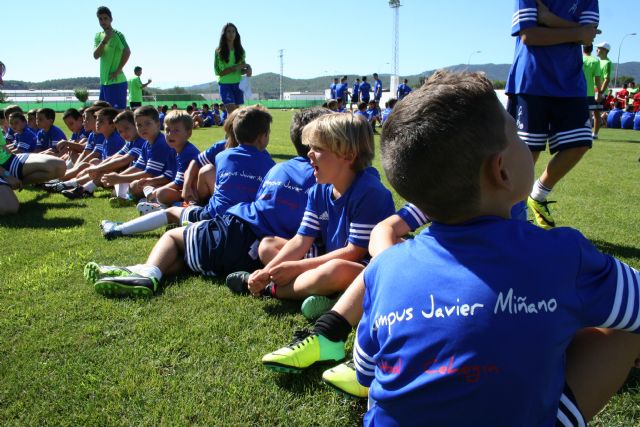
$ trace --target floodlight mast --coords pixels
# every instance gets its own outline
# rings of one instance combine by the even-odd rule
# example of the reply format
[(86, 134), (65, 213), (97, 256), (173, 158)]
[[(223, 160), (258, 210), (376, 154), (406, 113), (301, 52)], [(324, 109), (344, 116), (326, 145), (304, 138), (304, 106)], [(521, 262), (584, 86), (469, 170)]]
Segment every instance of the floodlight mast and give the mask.
[(284, 49), (280, 49), (279, 51), (280, 65), (280, 72), (279, 93), (280, 95), (279, 98), (281, 102), (283, 99), (283, 55)]
[(399, 9), (401, 6), (400, 0), (389, 0), (389, 7), (394, 9), (393, 34), (393, 48), (392, 52), (393, 64), (393, 74), (391, 77), (391, 84), (390, 90), (392, 94), (396, 92), (397, 87), (399, 83), (399, 13)]

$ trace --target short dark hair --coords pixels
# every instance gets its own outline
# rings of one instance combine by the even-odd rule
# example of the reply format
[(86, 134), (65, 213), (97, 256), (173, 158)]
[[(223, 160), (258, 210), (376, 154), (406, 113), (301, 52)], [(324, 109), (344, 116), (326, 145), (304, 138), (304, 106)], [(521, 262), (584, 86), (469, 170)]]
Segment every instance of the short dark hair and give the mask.
[(14, 119), (18, 119), (23, 122), (25, 122), (27, 121), (25, 115), (21, 112), (14, 112), (8, 117), (9, 121), (13, 120)]
[(322, 115), (335, 113), (332, 111), (323, 107), (313, 107), (299, 110), (294, 114), (290, 128), (290, 138), (295, 148), (298, 155), (302, 157), (306, 157), (310, 148), (302, 143), (302, 132), (305, 126)]
[(97, 8), (96, 16), (102, 15), (106, 15), (109, 16), (110, 19), (112, 19), (112, 15), (110, 10), (108, 7), (104, 6), (101, 6)]
[(368, 104), (366, 102), (362, 101), (361, 101), (357, 104), (358, 110), (366, 109)]
[(96, 117), (105, 117), (108, 119), (109, 123), (114, 123), (115, 118), (116, 118), (119, 113), (119, 111), (113, 108), (109, 107), (108, 108), (104, 108), (96, 112)]
[(82, 116), (78, 110), (74, 108), (69, 108), (64, 112), (62, 116), (63, 120), (68, 118), (70, 117), (76, 120), (80, 119), (83, 117)]
[[(502, 107), (489, 80), (482, 73), (452, 73), (440, 70), (433, 74), (423, 86), (398, 103), (383, 126), (381, 138), (382, 164), (391, 185), (403, 198), (416, 205), (431, 218), (442, 221), (459, 217), (476, 207), (480, 196), (480, 175), (483, 165), (488, 157), (503, 150), (507, 144)], [(452, 92), (457, 95), (452, 99)]]
[(272, 116), (262, 107), (252, 106), (248, 107), (242, 108), (237, 114), (233, 124), (233, 131), (238, 143), (253, 143), (260, 135), (269, 133), (272, 120)]
[(159, 114), (156, 108), (150, 105), (147, 105), (139, 107), (134, 111), (134, 119), (138, 117), (147, 117), (151, 118), (154, 122), (159, 122)]
[(583, 52), (587, 54), (591, 54), (593, 50), (593, 45), (583, 45)]
[(112, 107), (112, 106), (109, 102), (102, 100), (98, 100), (93, 103), (92, 106), (98, 106), (103, 108), (108, 107)]
[(362, 81), (366, 81), (367, 77), (366, 76), (362, 76)]
[(94, 106), (89, 107), (84, 110), (84, 113), (91, 115), (95, 117), (95, 114), (99, 111), (104, 108), (109, 108), (96, 105), (92, 105)]
[(142, 71), (142, 68), (140, 66), (136, 66), (135, 68), (134, 66), (134, 73), (137, 73), (138, 71)]
[(7, 116), (7, 118), (14, 112), (20, 112), (24, 113), (24, 112), (20, 106), (13, 104), (6, 107), (5, 106), (4, 113), (6, 118)]
[(55, 121), (55, 115), (56, 115), (54, 110), (50, 108), (42, 108), (37, 110), (37, 114), (41, 114), (42, 115), (49, 120)]
[(386, 104), (387, 104), (388, 108), (389, 108), (393, 109), (396, 104), (398, 100), (396, 98), (392, 98), (388, 100)]
[(126, 121), (135, 126), (134, 115), (133, 111), (127, 110), (129, 111), (125, 111), (121, 112), (115, 117), (114, 122), (116, 124)]

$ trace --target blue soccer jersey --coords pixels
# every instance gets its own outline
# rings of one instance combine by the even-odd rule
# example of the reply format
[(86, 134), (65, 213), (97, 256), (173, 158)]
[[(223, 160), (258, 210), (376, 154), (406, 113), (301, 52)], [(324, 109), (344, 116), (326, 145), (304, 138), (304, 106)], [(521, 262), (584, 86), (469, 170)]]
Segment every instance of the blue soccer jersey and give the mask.
[(390, 108), (385, 108), (381, 113), (381, 122), (384, 123), (392, 112), (392, 109)]
[(38, 140), (36, 135), (27, 127), (20, 133), (15, 133), (14, 136), (15, 140), (16, 148), (20, 149), (22, 152), (29, 153), (35, 150), (37, 145)]
[(104, 136), (102, 134), (98, 134), (94, 132), (92, 132), (88, 135), (84, 150), (85, 151), (95, 151), (99, 153), (102, 149), (101, 147), (104, 140)]
[(55, 148), (58, 141), (62, 140), (66, 140), (66, 136), (62, 130), (56, 126), (52, 125), (48, 132), (43, 129), (40, 129), (37, 135), (37, 150), (45, 150), (51, 148)]
[(622, 130), (623, 129), (633, 129), (634, 121), (636, 114), (637, 113), (629, 112), (624, 112), (621, 116), (620, 122)]
[(215, 158), (216, 178), (215, 191), (210, 199), (206, 209), (210, 216), (224, 215), (230, 207), (242, 202), (250, 202), (255, 200), (256, 194), (265, 176), (275, 163), (266, 150), (261, 151), (253, 146), (242, 144), (237, 147), (231, 148), (220, 153)]
[(636, 113), (634, 118), (633, 127), (634, 130), (640, 130), (640, 114)]
[(607, 117), (607, 127), (610, 128), (621, 128), (621, 118), (624, 112), (622, 109), (617, 109), (617, 108), (610, 111)]
[(6, 134), (4, 136), (5, 140), (7, 144), (8, 145), (14, 142), (15, 140), (13, 128), (9, 127)]
[(336, 85), (335, 90), (335, 94), (336, 98), (334, 99), (341, 99), (346, 100), (347, 95), (348, 85), (347, 83), (340, 83)]
[(197, 158), (198, 163), (200, 167), (202, 167), (208, 164), (215, 164), (215, 158), (218, 153), (222, 152), (225, 148), (226, 140), (222, 140), (215, 143), (205, 151), (200, 153)]
[(378, 117), (378, 111), (376, 108), (372, 108), (372, 109), (369, 108), (364, 112), (366, 117), (369, 122), (373, 121), (374, 118)]
[(369, 120), (369, 118), (366, 112), (358, 110), (354, 112), (354, 115), (358, 115), (362, 116), (366, 119)]
[(73, 132), (70, 138), (70, 141), (75, 141), (75, 142), (79, 141), (84, 138), (88, 138), (90, 132), (86, 130), (85, 129), (83, 126), (79, 132)]
[(374, 80), (374, 99), (379, 100), (381, 99), (382, 93), (382, 83), (379, 79), (375, 79), (377, 80)]
[(177, 153), (176, 158), (176, 172), (174, 180), (174, 184), (182, 189), (184, 182), (184, 174), (192, 160), (196, 160), (200, 152), (196, 146), (189, 142), (187, 142), (180, 153)]
[(175, 162), (176, 158), (176, 152), (166, 142), (164, 134), (159, 133), (153, 144), (146, 140), (143, 146), (141, 155), (133, 166), (155, 177), (163, 176), (169, 180), (173, 180), (175, 174), (176, 166)]
[(401, 209), (395, 213), (409, 226), (409, 228), (413, 231), (426, 224), (430, 222), (430, 219), (416, 206), (410, 203), (406, 203)]
[(359, 87), (360, 93), (360, 97), (361, 101), (366, 102), (370, 101), (370, 94), (371, 86), (368, 82), (364, 81), (365, 82), (361, 82)]
[(160, 129), (163, 130), (164, 130), (164, 123), (165, 113), (160, 112), (159, 115)]
[[(505, 93), (510, 94), (522, 94), (557, 97), (584, 97), (586, 93), (586, 85), (584, 75), (582, 71), (582, 55), (580, 45), (576, 43), (566, 43), (547, 46), (526, 46), (518, 36), (522, 30), (538, 26), (537, 21), (537, 7), (536, 0), (515, 0), (515, 12), (512, 19), (511, 35), (517, 38), (514, 59), (508, 76)], [(599, 19), (598, 0), (544, 0), (543, 3), (549, 8), (551, 12), (563, 19), (584, 25), (589, 24), (598, 25)]]
[(407, 84), (403, 83), (398, 86), (397, 91), (397, 99), (400, 100), (402, 99), (412, 91), (412, 90)]
[(336, 99), (336, 88), (337, 84), (336, 83), (332, 83), (330, 86), (330, 98), (332, 99)]
[(298, 231), (300, 235), (320, 238), (329, 252), (345, 247), (349, 243), (364, 248), (368, 247), (371, 232), (375, 225), (394, 213), (394, 205), (391, 194), (374, 174), (370, 173), (365, 170), (358, 173), (348, 190), (338, 199), (333, 198), (333, 184), (317, 184), (310, 190), (306, 208)]
[[(554, 426), (565, 381), (565, 351), (580, 328), (596, 326), (637, 331), (640, 327), (639, 274), (627, 265), (598, 251), (576, 230), (565, 228), (543, 230), (526, 222), (493, 217), (482, 217), (461, 225), (433, 224), (413, 239), (390, 248), (371, 261), (364, 273), (365, 289), (362, 318), (358, 327), (354, 352), (358, 382), (370, 387), (369, 394), (373, 404), (365, 417), (365, 425), (406, 425), (421, 424), (466, 426), (485, 425)], [(545, 268), (536, 268), (530, 261), (541, 253), (545, 254)]]
[(130, 141), (126, 142), (124, 146), (119, 150), (117, 154), (124, 156), (128, 156), (132, 158), (134, 162), (140, 157), (145, 141), (143, 138), (138, 136), (134, 141)]
[(295, 235), (303, 216), (306, 206), (309, 190), (315, 183), (314, 171), (307, 158), (301, 157), (296, 157), (285, 162), (274, 165), (265, 176), (253, 202), (241, 203), (229, 208), (227, 214), (233, 215), (248, 223), (255, 235), (260, 239), (266, 236), (276, 236), (289, 239)]
[(100, 154), (100, 159), (104, 160), (113, 155), (119, 152), (124, 146), (125, 142), (118, 132), (112, 132), (109, 137), (104, 139), (101, 145)]

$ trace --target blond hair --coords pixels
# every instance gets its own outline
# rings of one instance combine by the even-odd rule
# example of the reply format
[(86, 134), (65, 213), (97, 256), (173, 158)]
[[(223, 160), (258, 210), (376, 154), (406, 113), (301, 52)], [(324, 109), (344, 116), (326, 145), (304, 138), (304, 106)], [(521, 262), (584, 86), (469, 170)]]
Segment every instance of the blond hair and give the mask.
[(191, 116), (187, 112), (178, 110), (172, 110), (165, 115), (164, 122), (166, 124), (173, 124), (180, 123), (184, 126), (185, 130), (189, 131), (193, 129), (193, 120)]
[(302, 132), (302, 144), (310, 146), (318, 146), (326, 149), (344, 158), (352, 157), (354, 161), (352, 167), (354, 171), (358, 172), (370, 166), (374, 156), (373, 131), (368, 121), (360, 115), (342, 114), (335, 113), (319, 117), (307, 125)]

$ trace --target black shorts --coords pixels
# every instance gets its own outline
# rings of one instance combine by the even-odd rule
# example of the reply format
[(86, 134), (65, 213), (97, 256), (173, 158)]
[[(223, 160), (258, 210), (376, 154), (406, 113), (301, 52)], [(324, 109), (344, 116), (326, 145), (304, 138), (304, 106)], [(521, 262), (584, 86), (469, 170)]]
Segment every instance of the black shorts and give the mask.
[(142, 103), (140, 102), (130, 102), (130, 106), (132, 110), (133, 110), (138, 107), (142, 106)]
[(602, 104), (597, 102), (594, 97), (586, 97), (588, 108), (591, 111), (601, 111), (604, 109), (603, 108)]
[(568, 384), (565, 383), (564, 389), (560, 398), (559, 406), (557, 416), (556, 426), (561, 427), (586, 426), (586, 422), (578, 406), (574, 395)]
[(182, 210), (180, 217), (180, 224), (185, 225), (188, 223), (192, 223), (209, 220), (213, 219), (206, 207), (196, 206), (198, 205), (189, 206)]
[(263, 267), (258, 256), (259, 241), (247, 223), (232, 215), (217, 216), (213, 219), (187, 225), (183, 233), (185, 246), (184, 261), (188, 268), (196, 273), (207, 276), (225, 276), (236, 271), (245, 271), (252, 272)]

